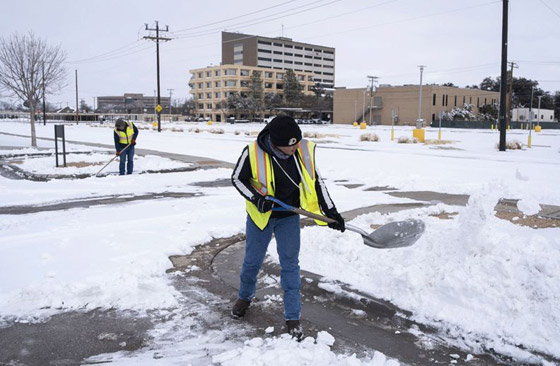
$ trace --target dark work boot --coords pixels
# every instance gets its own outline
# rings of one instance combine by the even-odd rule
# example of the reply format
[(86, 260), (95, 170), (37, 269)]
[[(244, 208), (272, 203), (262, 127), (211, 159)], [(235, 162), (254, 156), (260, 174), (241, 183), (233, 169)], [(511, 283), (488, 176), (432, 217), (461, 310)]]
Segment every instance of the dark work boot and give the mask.
[(231, 314), (233, 318), (238, 319), (244, 317), (246, 312), (250, 305), (250, 302), (247, 301), (242, 299), (238, 299), (234, 305), (232, 309)]
[(292, 336), (292, 338), (299, 342), (302, 340), (303, 336), (303, 331), (299, 320), (287, 320), (286, 323), (288, 334)]

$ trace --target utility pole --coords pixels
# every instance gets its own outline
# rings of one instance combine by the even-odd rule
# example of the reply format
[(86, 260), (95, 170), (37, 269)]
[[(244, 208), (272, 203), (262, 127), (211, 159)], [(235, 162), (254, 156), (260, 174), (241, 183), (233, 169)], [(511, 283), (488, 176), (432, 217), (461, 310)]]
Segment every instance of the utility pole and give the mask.
[(171, 104), (172, 93), (174, 89), (166, 89), (168, 90), (170, 95), (169, 104), (169, 118), (171, 122), (171, 108), (172, 102)]
[(372, 125), (372, 110), (373, 92), (373, 88), (374, 82), (376, 82), (378, 78), (379, 77), (373, 76), (369, 76), (370, 75), (367, 76), (370, 81), (370, 97), (369, 116), (369, 125)]
[(416, 128), (419, 129), (423, 127), (422, 112), (422, 81), (423, 71), (426, 66), (424, 65), (419, 65), (420, 71), (420, 76), (419, 95), (419, 106), (418, 117), (416, 125)]
[(537, 121), (537, 125), (540, 126), (539, 120), (541, 117), (540, 118), (541, 101), (542, 95), (540, 96), (538, 96), (538, 110)]
[(79, 113), (78, 96), (78, 77), (77, 68), (75, 71), (75, 75), (76, 93), (76, 124), (79, 124)]
[(45, 85), (44, 66), (44, 62), (42, 65), (42, 76), (43, 96), (42, 100), (43, 108), (43, 116), (44, 126), (46, 126), (46, 113), (45, 92), (46, 90)]
[(506, 149), (507, 109), (506, 95), (507, 81), (507, 54), (508, 32), (508, 0), (502, 0), (503, 4), (502, 15), (502, 38), (501, 61), (501, 81), (500, 100), (499, 123), (500, 128), (499, 151), (505, 151)]
[(146, 29), (144, 30), (151, 31), (156, 31), (156, 36), (144, 36), (143, 39), (155, 40), (156, 44), (156, 52), (157, 74), (157, 104), (156, 108), (158, 124), (158, 132), (161, 132), (161, 112), (162, 108), (161, 105), (160, 82), (160, 74), (159, 51), (159, 41), (168, 41), (172, 38), (159, 37), (159, 32), (168, 32), (168, 26), (164, 29), (160, 29), (159, 26), (158, 21), (155, 21), (156, 25), (155, 29), (148, 28), (148, 24), (145, 24)]
[(533, 87), (531, 87), (531, 96), (529, 108), (529, 129), (528, 144), (528, 148), (531, 148), (532, 144), (532, 137), (531, 135), (533, 126), (532, 128), (533, 112), (532, 113), (533, 98)]
[(514, 62), (507, 62), (510, 64), (511, 68), (509, 72), (508, 73), (507, 86), (508, 84), (507, 90), (507, 94), (506, 113), (506, 117), (507, 125), (510, 125), (512, 119), (513, 97), (513, 72), (514, 68), (518, 68), (517, 64)]

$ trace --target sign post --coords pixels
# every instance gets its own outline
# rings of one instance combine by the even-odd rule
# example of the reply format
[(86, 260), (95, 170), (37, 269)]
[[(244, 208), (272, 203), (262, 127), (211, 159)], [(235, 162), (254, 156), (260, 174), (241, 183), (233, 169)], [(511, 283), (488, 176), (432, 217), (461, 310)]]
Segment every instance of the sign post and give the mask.
[(62, 151), (64, 167), (66, 167), (66, 157), (65, 144), (65, 140), (64, 125), (55, 125), (55, 149), (56, 163), (56, 167), (59, 167), (59, 163), (58, 156), (59, 155), (58, 148), (58, 139), (60, 138), (62, 141)]

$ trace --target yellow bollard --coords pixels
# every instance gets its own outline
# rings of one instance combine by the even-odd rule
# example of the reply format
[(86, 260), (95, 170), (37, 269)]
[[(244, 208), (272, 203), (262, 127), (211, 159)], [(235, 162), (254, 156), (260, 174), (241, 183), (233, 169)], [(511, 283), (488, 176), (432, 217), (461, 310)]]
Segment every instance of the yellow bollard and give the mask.
[(209, 120), (207, 123), (207, 125), (212, 125), (213, 124), (212, 120)]
[(358, 126), (358, 123), (357, 122), (353, 122), (353, 126), (356, 127)]
[(528, 140), (528, 148), (531, 148), (532, 137), (529, 133)]
[(391, 141), (395, 140), (394, 139), (394, 130), (392, 127), (391, 132)]
[(360, 125), (360, 129), (366, 129), (367, 125), (365, 122), (361, 122)]
[(438, 133), (438, 140), (441, 140), (441, 130), (439, 130)]
[(511, 128), (510, 129), (510, 125), (509, 126), (508, 124), (507, 129), (509, 132)]
[(539, 125), (535, 126), (534, 130), (536, 131), (534, 132), (541, 132), (541, 127), (542, 126)]

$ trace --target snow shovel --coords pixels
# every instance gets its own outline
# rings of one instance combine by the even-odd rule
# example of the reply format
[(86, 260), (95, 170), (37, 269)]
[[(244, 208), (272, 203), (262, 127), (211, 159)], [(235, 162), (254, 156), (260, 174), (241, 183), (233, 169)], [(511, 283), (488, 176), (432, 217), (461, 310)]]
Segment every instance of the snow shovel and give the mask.
[[(101, 172), (102, 171), (114, 160), (115, 160), (117, 156), (119, 156), (120, 155), (115, 155), (102, 169), (97, 172), (95, 176), (98, 176)], [(129, 144), (123, 148), (120, 152), (122, 154), (127, 148), (131, 146), (131, 144)]]
[[(412, 246), (421, 236), (425, 229), (425, 225), (423, 221), (416, 219), (408, 219), (408, 220), (393, 222), (383, 225), (369, 234), (362, 229), (349, 224), (345, 225), (346, 229), (360, 234), (363, 238), (364, 244), (374, 248), (385, 249)], [(273, 197), (267, 196), (267, 199), (281, 206), (280, 208), (273, 208), (273, 210), (282, 210), (291, 211), (318, 220), (329, 223), (335, 223), (336, 220), (288, 205), (281, 201)]]

